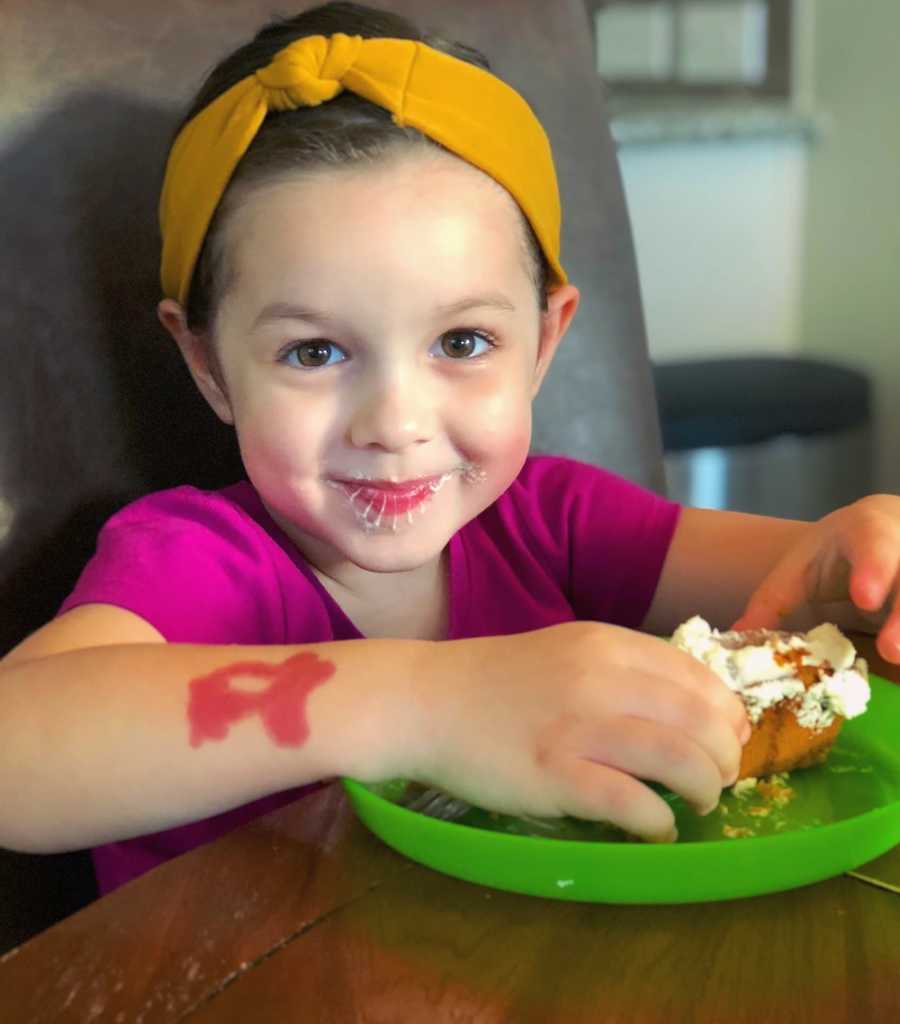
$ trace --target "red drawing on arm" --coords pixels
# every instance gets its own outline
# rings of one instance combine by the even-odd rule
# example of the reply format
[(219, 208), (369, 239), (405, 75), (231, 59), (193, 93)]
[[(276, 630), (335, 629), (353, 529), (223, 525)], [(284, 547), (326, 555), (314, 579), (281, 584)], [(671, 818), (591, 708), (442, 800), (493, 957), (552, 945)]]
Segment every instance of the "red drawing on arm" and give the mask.
[[(306, 699), (311, 691), (332, 676), (336, 670), (334, 664), (320, 659), (313, 653), (305, 652), (294, 655), (280, 664), (261, 662), (238, 662), (191, 681), (188, 708), (191, 746), (198, 747), (206, 740), (221, 740), (226, 737), (230, 726), (239, 720), (256, 713), (261, 716), (265, 729), (278, 746), (301, 746), (309, 732), (306, 716)], [(232, 687), (233, 680), (240, 679), (272, 680), (265, 689), (256, 692)]]

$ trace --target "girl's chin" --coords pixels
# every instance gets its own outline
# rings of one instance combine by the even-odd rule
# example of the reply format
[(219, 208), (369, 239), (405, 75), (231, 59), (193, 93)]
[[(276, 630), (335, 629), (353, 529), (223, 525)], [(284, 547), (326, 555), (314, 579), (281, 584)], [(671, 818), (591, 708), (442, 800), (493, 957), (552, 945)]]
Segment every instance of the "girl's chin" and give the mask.
[(387, 575), (401, 573), (412, 573), (422, 569), (427, 565), (432, 564), (440, 557), (440, 550), (427, 553), (413, 554), (403, 557), (397, 554), (386, 554), (382, 559), (369, 553), (347, 559), (356, 569), (366, 573)]
[(442, 525), (438, 522), (439, 512), (431, 507), (429, 502), (419, 506), (401, 511), (384, 508), (362, 512), (356, 508), (346, 518), (349, 523), (348, 533), (364, 541), (375, 542), (381, 541), (389, 543), (392, 539), (401, 543), (431, 534)]
[(390, 525), (386, 529), (382, 523), (382, 527), (366, 529), (359, 528), (352, 532), (333, 537), (332, 544), (349, 560), (362, 569), (375, 572), (398, 572), (416, 569), (438, 557), (446, 546), (453, 531), (446, 529), (413, 530), (407, 525), (399, 524), (395, 532)]
[(287, 525), (285, 531), (307, 561), (320, 568), (340, 562), (348, 562), (360, 569), (375, 572), (397, 572), (413, 570), (431, 561), (443, 551), (454, 531), (449, 524), (435, 521), (410, 524), (406, 516), (397, 517), (397, 522), (383, 516), (380, 523), (367, 525), (358, 521), (347, 509), (330, 517), (304, 522), (302, 526)]

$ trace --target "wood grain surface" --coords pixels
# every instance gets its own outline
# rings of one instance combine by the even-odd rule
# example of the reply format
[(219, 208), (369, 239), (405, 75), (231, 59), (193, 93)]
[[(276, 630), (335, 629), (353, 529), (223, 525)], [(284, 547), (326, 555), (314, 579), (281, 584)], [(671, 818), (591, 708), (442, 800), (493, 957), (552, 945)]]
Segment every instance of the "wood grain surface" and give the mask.
[(132, 1022), (174, 1021), (210, 999), (257, 963), (395, 874), (407, 872), (411, 866), (359, 826), (339, 786), (332, 785), (288, 808), (285, 815), (270, 815), (213, 843), (168, 863), (102, 899), (7, 954), (0, 962), (0, 1021), (73, 1021), (94, 1020)]
[(713, 1022), (900, 1020), (896, 954), (884, 938), (900, 936), (900, 900), (844, 878), (785, 897), (773, 896), (750, 901), (676, 907), (618, 907), (545, 901), (485, 890), (420, 870), (375, 888), (366, 899), (349, 905), (249, 974), (240, 985), (226, 990), (190, 1018), (199, 1022), (280, 1021), (510, 1021), (539, 1024), (606, 1021)]
[[(110, 1021), (142, 1024), (182, 1021), (411, 1021), (632, 1022), (888, 1021), (900, 1019), (896, 950), (900, 941), (900, 896), (846, 876), (784, 894), (713, 904), (631, 907), (549, 901), (470, 885), (413, 864), (389, 850), (359, 824), (337, 784), (140, 878), (25, 944), (0, 963), (0, 1020), (5, 1022)], [(900, 872), (900, 847), (863, 870)]]

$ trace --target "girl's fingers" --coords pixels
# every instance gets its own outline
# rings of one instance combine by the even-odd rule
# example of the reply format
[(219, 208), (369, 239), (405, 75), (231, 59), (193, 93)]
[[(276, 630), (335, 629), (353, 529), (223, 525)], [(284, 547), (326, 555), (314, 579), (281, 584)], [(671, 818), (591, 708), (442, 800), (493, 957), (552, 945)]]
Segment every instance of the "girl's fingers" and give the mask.
[[(604, 646), (590, 655), (599, 663), (615, 666), (626, 672), (636, 671), (672, 678), (677, 682), (687, 672), (697, 674), (702, 677), (706, 671), (702, 664), (674, 646), (666, 639), (621, 627), (604, 624), (602, 630), (594, 634)], [(694, 682), (699, 686), (699, 678)]]
[(731, 777), (740, 761), (742, 746), (749, 736), (750, 726), (743, 702), (712, 670), (685, 652), (674, 651), (683, 657), (675, 662), (676, 672), (666, 675), (633, 672), (629, 674), (629, 685), (607, 694), (597, 694), (604, 702), (603, 712), (592, 719), (598, 722), (609, 716), (621, 719), (637, 719), (679, 730), (707, 752), (708, 756), (718, 765), (723, 780)]
[(864, 548), (857, 546), (859, 550), (851, 550), (848, 554), (850, 563), (849, 596), (855, 605), (863, 611), (874, 612), (882, 608), (888, 601), (895, 588), (900, 570), (900, 548), (888, 538), (882, 538)]
[(807, 573), (809, 561), (805, 548), (799, 548), (782, 558), (752, 594), (743, 613), (730, 627), (735, 630), (774, 629), (795, 610), (806, 602), (808, 595)]
[(572, 751), (591, 763), (614, 769), (635, 778), (657, 782), (682, 796), (700, 814), (709, 813), (718, 803), (723, 783), (732, 783), (737, 777), (740, 759), (739, 748), (724, 778), (719, 766), (706, 750), (681, 729), (638, 718), (611, 718), (584, 728), (581, 736), (573, 737), (578, 745)]
[(900, 598), (898, 594), (897, 579), (900, 568), (900, 558), (891, 554), (872, 554), (852, 569), (849, 586), (850, 597), (854, 605), (863, 612), (874, 613), (883, 609), (883, 616), (874, 616), (874, 622), (881, 622), (877, 637), (877, 648), (882, 657), (893, 663), (900, 662)]
[(871, 519), (846, 539), (846, 557), (849, 564), (849, 575), (846, 595), (860, 611), (871, 614), (884, 610), (884, 619), (878, 633), (877, 647), (882, 657), (891, 662), (900, 662), (900, 604), (897, 597), (900, 572), (900, 552), (896, 526), (890, 521), (881, 516)]
[(863, 612), (873, 612), (883, 607), (893, 590), (900, 571), (900, 531), (893, 515), (888, 517), (876, 504), (870, 503), (863, 509), (853, 506), (838, 517), (829, 517), (799, 545), (784, 556), (751, 596), (744, 614), (732, 625), (734, 629), (774, 628), (789, 614), (805, 603), (821, 604), (849, 600)]
[[(615, 709), (616, 713), (648, 718), (646, 708), (653, 705), (661, 711), (667, 708), (680, 693), (691, 693), (719, 711), (731, 725), (739, 743), (745, 742), (749, 731), (749, 725), (743, 703), (712, 670), (697, 659), (664, 640), (646, 635), (630, 633), (628, 638), (630, 655), (628, 664), (622, 666), (632, 684), (615, 690), (621, 698)], [(666, 719), (671, 724), (686, 724), (686, 714), (677, 721)], [(637, 683), (653, 687), (646, 695)]]
[(870, 558), (852, 567), (848, 587), (850, 599), (856, 607), (866, 612), (876, 612), (884, 606), (891, 592), (898, 571), (898, 558), (885, 557), (881, 559)]
[(896, 594), (893, 600), (888, 614), (877, 635), (876, 646), (879, 654), (887, 661), (893, 663), (900, 663), (900, 594)]
[[(712, 703), (713, 707), (722, 713), (730, 725), (740, 747), (749, 739), (751, 728), (745, 705), (735, 692), (706, 665), (686, 652), (676, 651), (686, 659), (684, 677), (694, 693), (703, 700)], [(687, 707), (688, 716), (694, 714), (694, 718), (680, 719), (674, 724), (683, 725), (698, 721), (693, 707)], [(671, 687), (671, 677), (664, 680)]]
[(560, 813), (588, 820), (609, 822), (636, 836), (651, 842), (674, 842), (677, 838), (674, 814), (664, 800), (635, 778), (607, 765), (594, 763), (578, 757), (564, 756), (557, 762), (555, 774), (559, 784), (559, 791), (556, 800)]

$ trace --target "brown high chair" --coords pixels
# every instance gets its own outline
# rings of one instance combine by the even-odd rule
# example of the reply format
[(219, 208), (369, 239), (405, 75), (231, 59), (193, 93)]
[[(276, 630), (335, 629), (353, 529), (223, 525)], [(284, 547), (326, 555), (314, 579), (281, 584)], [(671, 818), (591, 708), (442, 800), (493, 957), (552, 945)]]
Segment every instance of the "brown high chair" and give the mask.
[[(113, 510), (142, 493), (183, 483), (215, 488), (237, 479), (241, 471), (232, 437), (202, 402), (154, 312), (159, 297), (156, 207), (165, 151), (180, 111), (212, 63), (272, 15), (272, 4), (255, 0), (194, 0), (190, 3), (92, 0), (73, 6), (4, 0), (0, 60), (5, 76), (0, 113), (0, 315), (3, 370), (0, 389), (0, 655), (53, 616), (91, 553), (100, 524)], [(663, 489), (661, 449), (631, 236), (603, 91), (594, 69), (592, 30), (583, 0), (454, 0), (376, 0), (376, 4), (483, 50), (495, 69), (524, 93), (548, 131), (556, 156), (564, 209), (563, 264), (582, 295), (581, 306), (537, 402), (534, 448), (601, 464), (655, 489)], [(36, 856), (0, 851), (0, 953), (85, 904), (97, 894), (87, 852)], [(289, 14), (316, 4), (300, 2), (278, 10)]]

